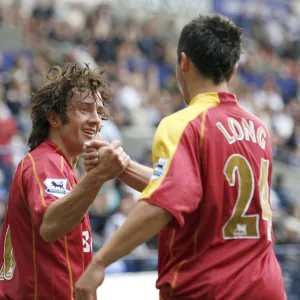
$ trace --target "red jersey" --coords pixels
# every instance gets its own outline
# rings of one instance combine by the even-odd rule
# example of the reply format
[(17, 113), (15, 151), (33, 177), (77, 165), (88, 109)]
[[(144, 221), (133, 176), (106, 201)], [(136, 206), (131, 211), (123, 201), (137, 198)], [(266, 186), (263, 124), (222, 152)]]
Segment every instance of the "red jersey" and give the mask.
[(74, 284), (78, 279), (92, 259), (92, 250), (91, 231), (87, 214), (79, 225), (70, 233), (54, 242), (48, 243), (43, 240), (40, 235), (40, 227), (44, 213), (51, 203), (64, 196), (76, 185), (77, 181), (74, 170), (58, 147), (48, 140), (26, 155), (19, 165), (14, 176), (10, 192), (7, 211), (1, 234), (0, 247), (0, 299), (27, 300), (43, 300), (47, 299), (68, 300), (74, 299)]
[(174, 217), (170, 224), (159, 233), (159, 276), (157, 284), (162, 299), (191, 300), (233, 299), (252, 300), (286, 300), (281, 270), (274, 253), (271, 219), (272, 215), (269, 203), (269, 194), (272, 170), (272, 153), (268, 130), (259, 119), (239, 106), (234, 95), (226, 93), (197, 94), (188, 107), (162, 120), (154, 137), (153, 152), (154, 172), (149, 184), (139, 198), (169, 211)]

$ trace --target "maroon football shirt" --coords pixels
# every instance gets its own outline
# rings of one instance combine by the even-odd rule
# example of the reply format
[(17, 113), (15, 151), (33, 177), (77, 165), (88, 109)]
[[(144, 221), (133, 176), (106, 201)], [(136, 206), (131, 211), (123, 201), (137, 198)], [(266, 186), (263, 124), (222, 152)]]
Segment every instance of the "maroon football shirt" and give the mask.
[(157, 284), (162, 299), (191, 300), (231, 299), (256, 300), (281, 300), (286, 299), (281, 270), (273, 251), (272, 214), (269, 203), (269, 194), (272, 170), (272, 152), (268, 130), (259, 119), (239, 106), (234, 95), (226, 93), (208, 93), (197, 95), (188, 107), (162, 120), (155, 135), (153, 146), (154, 173), (150, 182), (140, 197), (140, 199), (164, 208), (174, 216), (173, 221), (159, 234), (159, 276)]
[(27, 300), (42, 300), (49, 299), (70, 300), (74, 299), (74, 284), (78, 279), (92, 259), (92, 245), (89, 218), (87, 214), (82, 221), (72, 232), (52, 243), (45, 242), (40, 235), (40, 227), (44, 213), (51, 203), (64, 196), (76, 185), (77, 181), (74, 170), (58, 147), (53, 143), (48, 141), (43, 143), (27, 155), (20, 163), (14, 177), (10, 192), (7, 211), (0, 240), (0, 264), (1, 268), (0, 277), (0, 299)]

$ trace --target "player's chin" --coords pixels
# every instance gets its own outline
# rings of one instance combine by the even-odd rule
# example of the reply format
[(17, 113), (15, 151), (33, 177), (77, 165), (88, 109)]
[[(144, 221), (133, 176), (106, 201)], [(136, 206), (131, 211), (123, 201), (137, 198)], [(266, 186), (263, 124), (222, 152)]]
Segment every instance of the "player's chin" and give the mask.
[(79, 149), (81, 153), (82, 152), (84, 148), (85, 143), (89, 141), (90, 141), (90, 139), (84, 138), (80, 138), (77, 142), (77, 143), (76, 147), (78, 151)]

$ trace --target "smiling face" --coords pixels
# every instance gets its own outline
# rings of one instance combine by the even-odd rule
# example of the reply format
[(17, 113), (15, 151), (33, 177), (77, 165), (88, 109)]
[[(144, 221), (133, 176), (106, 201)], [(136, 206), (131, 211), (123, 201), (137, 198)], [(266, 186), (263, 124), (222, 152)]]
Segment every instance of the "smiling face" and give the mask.
[(63, 123), (60, 119), (59, 124), (59, 133), (60, 139), (63, 143), (65, 148), (70, 155), (74, 156), (78, 156), (83, 150), (84, 143), (94, 138), (96, 134), (100, 131), (103, 112), (104, 108), (102, 99), (100, 93), (96, 94), (95, 96), (90, 93), (88, 94), (81, 94), (75, 91), (74, 91), (73, 95), (68, 104), (67, 105), (67, 113), (68, 123)]
[(28, 142), (29, 147), (31, 152), (42, 143), (48, 140), (58, 145), (72, 163), (79, 155), (82, 152), (84, 143), (92, 138), (99, 131), (101, 124), (101, 119), (108, 119), (103, 106), (107, 106), (111, 98), (108, 82), (104, 78), (103, 72), (96, 70), (91, 70), (87, 64), (70, 63), (61, 68), (58, 66), (51, 67), (46, 76), (44, 82), (33, 96), (29, 111), (32, 122), (32, 130)]

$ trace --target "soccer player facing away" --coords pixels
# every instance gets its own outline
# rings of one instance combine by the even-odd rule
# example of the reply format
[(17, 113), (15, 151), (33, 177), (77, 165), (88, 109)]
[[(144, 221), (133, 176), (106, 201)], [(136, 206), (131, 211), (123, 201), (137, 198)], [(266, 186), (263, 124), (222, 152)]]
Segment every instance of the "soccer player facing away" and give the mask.
[(86, 66), (70, 65), (65, 68), (53, 67), (50, 71), (44, 84), (34, 96), (30, 112), (33, 124), (32, 131), (29, 141), (30, 152), (22, 159), (15, 173), (9, 196), (8, 206), (0, 241), (0, 299), (27, 300), (42, 300), (49, 299), (70, 300), (75, 298), (74, 284), (92, 259), (92, 236), (87, 210), (104, 182), (116, 176), (123, 171), (129, 162), (129, 158), (122, 149), (119, 142), (115, 141), (110, 144), (102, 142), (102, 147), (99, 154), (101, 162), (78, 183), (74, 169), (85, 142), (92, 140), (99, 131), (102, 119), (106, 117), (104, 107), (109, 99), (108, 86), (100, 74), (91, 70)]
[[(84, 274), (76, 284), (76, 300), (90, 300), (97, 287), (104, 280), (104, 269), (110, 264), (131, 251), (138, 245), (146, 241), (159, 232), (159, 259), (157, 287), (160, 291), (160, 300), (210, 300), (215, 299), (238, 300), (282, 300), (286, 299), (282, 274), (273, 249), (272, 214), (269, 202), (269, 194), (272, 170), (272, 153), (269, 133), (265, 126), (257, 117), (240, 107), (235, 95), (228, 93), (228, 83), (236, 71), (241, 52), (242, 32), (230, 19), (217, 15), (200, 15), (185, 26), (182, 30), (178, 44), (178, 54), (177, 77), (188, 107), (165, 118), (161, 122), (154, 137), (153, 148), (154, 172), (137, 205), (124, 224), (96, 255)], [(86, 155), (86, 160), (92, 160), (91, 156)]]

